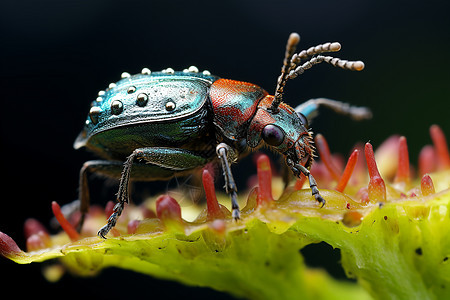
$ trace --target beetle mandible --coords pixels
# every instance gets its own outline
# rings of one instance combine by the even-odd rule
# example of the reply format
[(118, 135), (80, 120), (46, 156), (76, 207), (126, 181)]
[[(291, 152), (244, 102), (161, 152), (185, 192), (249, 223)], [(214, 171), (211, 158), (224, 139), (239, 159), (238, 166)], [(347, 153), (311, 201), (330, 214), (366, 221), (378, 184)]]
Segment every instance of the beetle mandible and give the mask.
[(99, 96), (92, 104), (84, 128), (73, 145), (76, 149), (85, 147), (104, 159), (85, 162), (80, 172), (80, 209), (82, 214), (80, 230), (89, 207), (89, 192), (87, 175), (92, 172), (120, 179), (116, 205), (106, 224), (97, 233), (103, 239), (115, 225), (129, 198), (129, 180), (165, 180), (177, 175), (186, 175), (214, 160), (219, 160), (223, 171), (226, 192), (231, 197), (232, 217), (239, 220), (240, 213), (237, 201), (237, 188), (229, 165), (251, 150), (265, 144), (285, 157), (286, 164), (295, 176), (305, 175), (308, 179), (312, 194), (322, 207), (325, 203), (309, 170), (313, 161), (314, 151), (311, 132), (308, 127), (308, 119), (313, 118), (321, 105), (358, 120), (372, 117), (370, 110), (364, 107), (354, 107), (345, 103), (323, 98), (311, 99), (294, 109), (282, 101), (285, 84), (314, 65), (324, 62), (348, 70), (363, 70), (364, 64), (360, 61), (348, 61), (320, 54), (340, 50), (340, 43), (326, 43), (295, 53), (300, 37), (296, 32), (289, 36), (282, 68), (274, 95), (269, 95), (264, 89), (251, 83), (219, 78), (207, 71), (199, 72), (195, 66), (176, 73), (171, 67), (157, 73), (144, 68), (140, 74), (132, 75), (123, 72), (121, 81), (110, 84), (107, 90), (99, 92)]

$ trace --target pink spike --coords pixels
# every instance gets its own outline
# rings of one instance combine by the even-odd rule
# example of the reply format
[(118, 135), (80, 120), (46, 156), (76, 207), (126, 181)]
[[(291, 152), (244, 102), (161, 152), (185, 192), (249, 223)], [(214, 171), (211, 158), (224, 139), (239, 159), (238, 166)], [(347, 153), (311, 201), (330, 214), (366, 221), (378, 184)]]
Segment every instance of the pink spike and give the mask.
[(47, 234), (48, 234), (48, 232), (42, 223), (41, 224), (38, 220), (31, 218), (30, 218), (26, 220), (24, 226), (24, 230), (25, 238), (27, 238), (35, 234), (38, 234), (39, 232), (43, 232)]
[(127, 227), (127, 233), (130, 234), (135, 234), (138, 227), (140, 223), (140, 221), (138, 220), (132, 220), (128, 222)]
[(25, 221), (24, 227), (24, 231), (26, 239), (26, 245), (27, 251), (32, 251), (47, 248), (51, 246), (51, 241), (50, 236), (48, 232), (44, 226), (40, 222), (32, 218), (30, 218)]
[(437, 125), (432, 125), (430, 128), (430, 134), (433, 141), (434, 146), (436, 150), (438, 163), (438, 168), (439, 170), (448, 169), (450, 168), (450, 156), (445, 136), (441, 128)]
[(113, 201), (108, 201), (105, 207), (105, 214), (107, 217), (112, 215), (113, 213), (113, 211), (115, 204)]
[(296, 182), (294, 186), (295, 190), (301, 190), (303, 186), (306, 181), (307, 178), (301, 173), (299, 178), (296, 179)]
[(427, 196), (435, 193), (435, 190), (433, 182), (429, 174), (424, 174), (421, 180), (421, 188), (422, 194), (423, 196)]
[(79, 239), (80, 237), (78, 233), (71, 223), (67, 220), (63, 214), (62, 214), (60, 206), (54, 201), (52, 203), (52, 210), (55, 217), (59, 223), (63, 230), (64, 230), (71, 240), (71, 241), (75, 241)]
[(272, 190), (272, 175), (269, 157), (264, 154), (260, 154), (257, 160), (257, 173), (259, 189), (258, 190), (258, 197), (257, 199), (258, 205), (269, 203), (273, 201)]
[(14, 240), (6, 234), (2, 232), (0, 232), (0, 255), (1, 255), (8, 258), (11, 257), (22, 254), (23, 252), (18, 246)]
[(356, 197), (360, 199), (362, 204), (365, 205), (366, 205), (370, 202), (368, 192), (368, 187), (361, 187), (358, 191), (356, 195)]
[(396, 175), (394, 181), (396, 183), (404, 183), (409, 184), (410, 180), (409, 158), (409, 156), (406, 138), (402, 135), (399, 139), (398, 154), (398, 166)]
[(340, 177), (340, 170), (333, 164), (333, 160), (330, 152), (328, 144), (326, 140), (323, 135), (319, 134), (317, 134), (315, 140), (316, 145), (320, 156), (320, 158), (325, 165), (327, 169), (330, 173), (332, 177), (335, 181), (339, 181)]
[(359, 152), (356, 148), (350, 156), (347, 162), (346, 166), (342, 175), (335, 189), (336, 191), (343, 192), (352, 174), (359, 156)]
[(218, 203), (215, 190), (214, 184), (214, 180), (209, 170), (205, 168), (203, 171), (202, 176), (203, 187), (204, 187), (207, 204), (207, 220), (221, 219), (226, 218)]
[[(350, 179), (350, 184), (354, 185), (358, 185), (362, 184), (362, 183), (365, 178), (367, 172), (366, 169), (366, 165), (364, 155), (358, 155), (358, 159), (357, 159), (355, 167), (352, 173), (353, 175)], [(364, 153), (364, 147), (362, 143), (358, 143), (357, 146), (356, 144), (353, 151), (358, 150), (359, 153)]]
[(162, 195), (157, 198), (156, 203), (156, 213), (159, 219), (164, 222), (168, 220), (173, 220), (181, 222), (182, 221), (181, 214), (181, 208), (177, 201), (173, 198), (168, 195)]
[(147, 219), (151, 218), (155, 218), (157, 217), (156, 213), (152, 210), (148, 208), (144, 205), (141, 205), (140, 207), (143, 218)]
[(384, 181), (381, 177), (378, 170), (375, 159), (372, 145), (369, 143), (365, 143), (365, 154), (369, 175), (370, 179), (369, 181), (368, 190), (369, 200), (372, 202), (386, 202), (386, 187)]
[(27, 251), (34, 251), (42, 249), (49, 248), (51, 245), (51, 240), (49, 234), (46, 233), (42, 231), (39, 232), (34, 234), (33, 234), (28, 237), (26, 241), (26, 245)]
[(430, 145), (425, 145), (421, 150), (419, 156), (419, 172), (422, 176), (423, 175), (427, 173), (431, 173), (435, 171), (436, 167), (436, 160), (437, 160), (435, 151), (434, 147)]

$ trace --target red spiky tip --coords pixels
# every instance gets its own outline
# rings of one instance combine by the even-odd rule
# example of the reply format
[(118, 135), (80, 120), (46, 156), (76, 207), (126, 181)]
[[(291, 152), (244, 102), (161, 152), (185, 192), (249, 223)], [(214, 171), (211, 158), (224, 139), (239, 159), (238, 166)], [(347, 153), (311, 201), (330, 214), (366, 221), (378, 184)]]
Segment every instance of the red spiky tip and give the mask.
[(156, 212), (157, 216), (163, 223), (169, 220), (180, 221), (180, 223), (182, 219), (181, 216), (181, 208), (177, 201), (175, 199), (168, 195), (160, 195), (156, 201)]
[(404, 183), (409, 184), (410, 180), (409, 156), (406, 138), (402, 135), (399, 139), (398, 144), (399, 142), (398, 151), (398, 166), (396, 175), (394, 181), (396, 183)]
[(207, 216), (208, 220), (221, 219), (226, 218), (217, 200), (215, 189), (213, 176), (211, 174), (208, 169), (204, 169), (202, 173), (202, 181), (205, 192), (206, 199), (207, 203)]
[(350, 156), (347, 162), (346, 166), (342, 175), (339, 180), (335, 190), (340, 192), (342, 193), (347, 185), (348, 182), (352, 174), (357, 162), (359, 155), (359, 150), (355, 149)]
[(115, 203), (113, 201), (109, 201), (106, 203), (105, 210), (105, 215), (107, 216), (111, 216), (113, 214), (114, 210)]
[(155, 218), (157, 217), (156, 213), (152, 210), (148, 208), (144, 205), (141, 205), (140, 207), (142, 214), (143, 218)]
[(71, 223), (67, 220), (63, 214), (62, 214), (60, 206), (54, 201), (52, 203), (52, 210), (55, 217), (59, 223), (63, 230), (64, 230), (71, 240), (71, 241), (75, 241), (79, 239), (80, 237), (78, 233)]
[(368, 187), (361, 187), (358, 191), (356, 195), (356, 197), (360, 199), (362, 204), (368, 204), (370, 202), (369, 197), (368, 191)]
[(419, 171), (421, 175), (435, 171), (437, 158), (436, 157), (436, 153), (434, 147), (430, 145), (425, 145), (421, 150), (419, 156)]
[(295, 190), (301, 190), (303, 186), (306, 181), (306, 176), (301, 173), (300, 176), (300, 178), (297, 178), (294, 186)]
[(127, 225), (127, 232), (128, 234), (132, 234), (136, 233), (138, 227), (140, 223), (140, 220), (131, 220)]
[(30, 218), (25, 221), (24, 228), (24, 232), (26, 239), (26, 247), (27, 251), (33, 251), (50, 247), (51, 245), (51, 241), (50, 236), (44, 225), (37, 220), (32, 218)]
[(12, 238), (6, 234), (2, 232), (0, 232), (0, 255), (4, 256), (5, 257), (10, 257), (15, 256), (23, 252)]
[(264, 154), (260, 154), (257, 160), (257, 173), (259, 189), (258, 190), (258, 197), (257, 199), (258, 205), (269, 203), (273, 201), (272, 190), (272, 174), (269, 157)]
[(430, 133), (433, 143), (435, 147), (437, 156), (438, 164), (438, 169), (442, 170), (445, 169), (449, 169), (450, 167), (450, 156), (445, 136), (441, 128), (437, 125), (432, 125), (430, 128)]
[(384, 180), (381, 177), (377, 167), (374, 154), (372, 145), (369, 142), (365, 144), (365, 154), (370, 180), (369, 179), (368, 191), (369, 201), (374, 203), (377, 202), (386, 202), (386, 188)]
[(427, 196), (435, 193), (435, 190), (433, 182), (429, 174), (424, 174), (421, 180), (421, 191), (423, 196)]
[(27, 251), (34, 251), (42, 249), (48, 248), (51, 246), (51, 242), (50, 235), (47, 233), (43, 231), (39, 231), (38, 233), (33, 234), (28, 237), (26, 241), (26, 245)]
[(26, 220), (24, 226), (24, 230), (25, 238), (27, 238), (35, 234), (38, 234), (39, 232), (43, 232), (47, 234), (48, 234), (48, 232), (42, 223), (41, 224), (38, 220), (31, 218), (30, 218)]
[(339, 181), (340, 177), (340, 170), (334, 165), (332, 157), (329, 148), (328, 144), (326, 140), (323, 135), (319, 134), (316, 135), (315, 141), (320, 157), (321, 160), (324, 164), (332, 177), (335, 181)]

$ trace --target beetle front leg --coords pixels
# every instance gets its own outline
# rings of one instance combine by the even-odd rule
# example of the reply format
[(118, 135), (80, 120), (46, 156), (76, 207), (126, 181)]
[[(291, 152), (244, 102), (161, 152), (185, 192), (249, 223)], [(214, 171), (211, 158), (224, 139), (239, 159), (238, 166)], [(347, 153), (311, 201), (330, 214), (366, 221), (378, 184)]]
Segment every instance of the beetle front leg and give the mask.
[(292, 160), (288, 158), (287, 160), (287, 164), (291, 169), (293, 172), (295, 176), (299, 176), (301, 171), (301, 173), (302, 173), (308, 178), (310, 187), (312, 192), (312, 194), (315, 198), (315, 200), (319, 202), (321, 204), (321, 208), (325, 205), (326, 201), (320, 194), (318, 187), (317, 189), (317, 184), (315, 179), (307, 168), (300, 164), (295, 164)]
[(240, 219), (240, 213), (239, 206), (237, 200), (237, 187), (234, 180), (231, 170), (229, 161), (236, 159), (235, 153), (231, 147), (224, 143), (220, 143), (216, 148), (216, 152), (221, 163), (222, 168), (225, 182), (225, 189), (226, 193), (230, 195), (231, 199), (232, 209), (232, 216), (234, 220)]

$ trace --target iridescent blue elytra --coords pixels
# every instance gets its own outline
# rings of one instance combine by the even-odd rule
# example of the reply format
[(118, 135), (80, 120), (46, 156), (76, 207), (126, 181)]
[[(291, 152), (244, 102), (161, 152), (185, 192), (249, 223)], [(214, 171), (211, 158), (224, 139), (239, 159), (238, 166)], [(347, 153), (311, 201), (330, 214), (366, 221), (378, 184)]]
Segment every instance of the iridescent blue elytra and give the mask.
[[(232, 217), (237, 221), (240, 217), (236, 187), (230, 165), (252, 150), (265, 145), (284, 156), (287, 166), (296, 177), (302, 174), (308, 177), (312, 195), (323, 206), (325, 201), (320, 194), (313, 176), (309, 171), (314, 153), (307, 119), (312, 117), (319, 106), (324, 106), (357, 119), (370, 117), (370, 111), (364, 108), (356, 108), (344, 103), (322, 98), (309, 100), (295, 110), (281, 100), (286, 81), (297, 76), (313, 65), (324, 62), (349, 70), (362, 70), (363, 62), (344, 61), (326, 56), (316, 55), (324, 52), (337, 51), (341, 46), (337, 43), (326, 43), (299, 53), (293, 56), (298, 35), (292, 33), (287, 46), (285, 62), (274, 97), (261, 88), (251, 83), (219, 78), (208, 71), (199, 72), (195, 66), (178, 73), (170, 68), (157, 73), (145, 68), (139, 75), (124, 73), (120, 81), (110, 84), (108, 90), (99, 92), (99, 96), (92, 104), (84, 128), (74, 143), (76, 149), (85, 147), (103, 159), (85, 162), (80, 172), (80, 209), (82, 213), (80, 230), (89, 205), (88, 173), (98, 173), (110, 177), (120, 178), (117, 203), (106, 225), (99, 230), (98, 235), (103, 238), (115, 225), (129, 197), (129, 180), (165, 180), (174, 176), (189, 174), (216, 160), (222, 168), (225, 181), (225, 190), (231, 197)], [(302, 66), (300, 60), (310, 58)]]
[(139, 74), (122, 79), (99, 96), (93, 103), (84, 129), (80, 134), (74, 144), (74, 148), (86, 147), (100, 156), (107, 159), (125, 160), (134, 150), (141, 147), (163, 146), (179, 147), (191, 144), (195, 145), (195, 140), (203, 138), (208, 132), (206, 125), (208, 117), (208, 94), (211, 84), (218, 78), (200, 73), (182, 72), (155, 72), (150, 74)]

